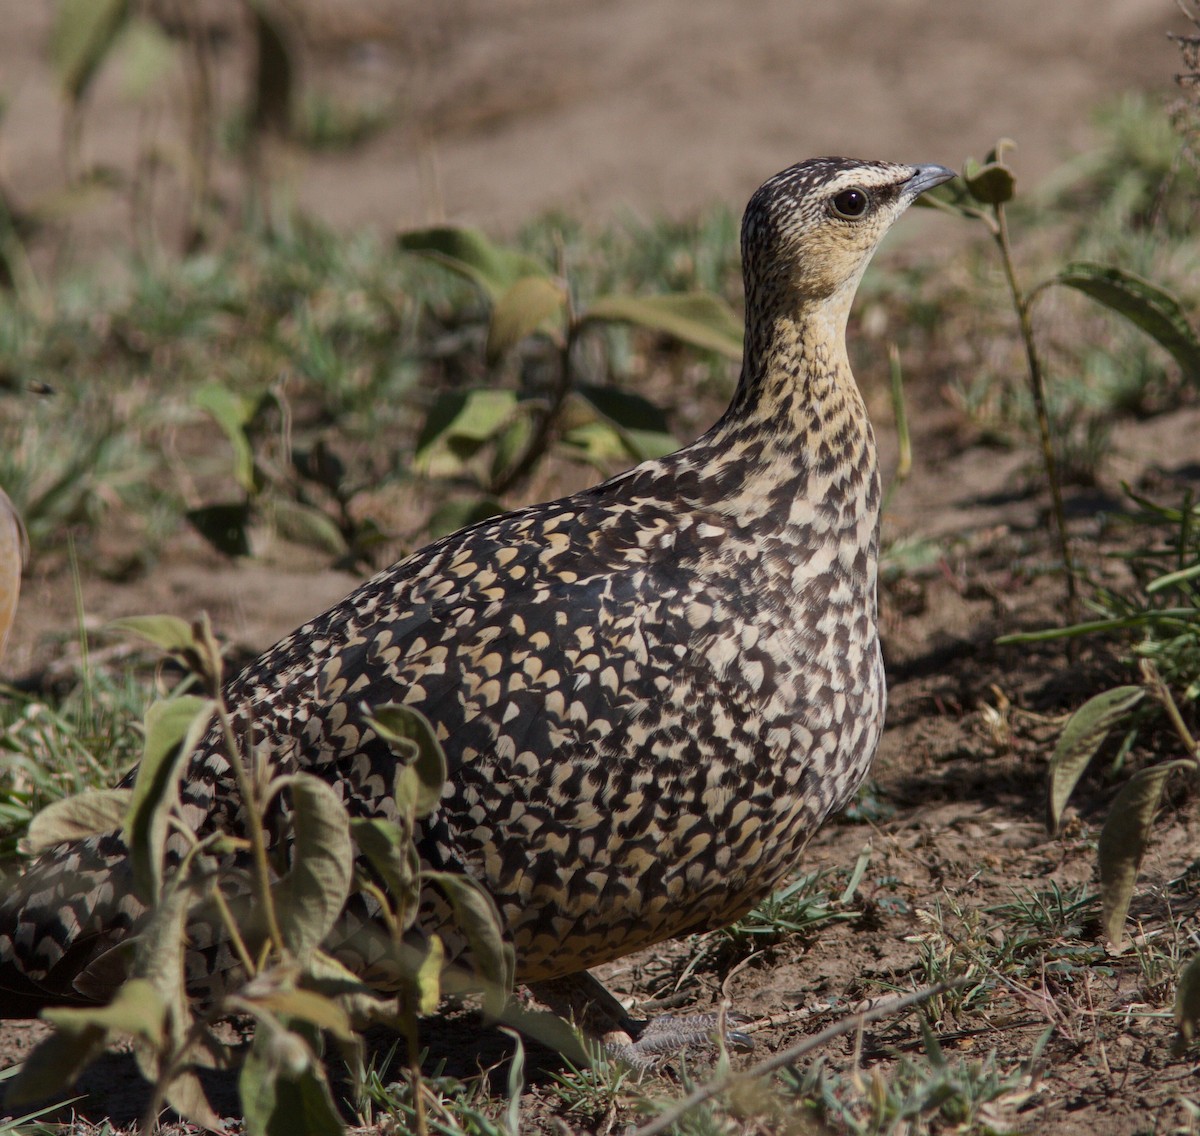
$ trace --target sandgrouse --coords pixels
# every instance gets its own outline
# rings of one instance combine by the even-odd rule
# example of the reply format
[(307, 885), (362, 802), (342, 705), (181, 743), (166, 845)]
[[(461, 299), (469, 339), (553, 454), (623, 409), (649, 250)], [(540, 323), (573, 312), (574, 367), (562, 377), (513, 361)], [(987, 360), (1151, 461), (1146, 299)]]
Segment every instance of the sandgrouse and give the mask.
[[(256, 748), (278, 770), (302, 768), (335, 784), (352, 814), (388, 816), (395, 757), (364, 721), (367, 707), (395, 701), (415, 705), (434, 723), (447, 753), (450, 775), (438, 808), (418, 835), (425, 863), (473, 874), (494, 896), (515, 948), (517, 980), (548, 985), (664, 939), (728, 925), (769, 893), (791, 869), (821, 821), (851, 798), (870, 765), (884, 723), (885, 685), (877, 633), (876, 593), (880, 482), (872, 429), (845, 352), (845, 326), (858, 281), (883, 235), (918, 194), (954, 176), (942, 167), (821, 158), (796, 164), (766, 181), (750, 199), (741, 229), (747, 327), (742, 372), (732, 403), (716, 424), (692, 444), (569, 497), (500, 515), (438, 540), (364, 583), (345, 600), (274, 646), (226, 685), (225, 700), (253, 725)], [(128, 852), (115, 834), (55, 847), (34, 861), (0, 904), (0, 1016), (16, 1017), (98, 996), (95, 962), (137, 929), (143, 910), (132, 894)], [(193, 831), (239, 830), (238, 797), (215, 731), (189, 761), (180, 812)]]

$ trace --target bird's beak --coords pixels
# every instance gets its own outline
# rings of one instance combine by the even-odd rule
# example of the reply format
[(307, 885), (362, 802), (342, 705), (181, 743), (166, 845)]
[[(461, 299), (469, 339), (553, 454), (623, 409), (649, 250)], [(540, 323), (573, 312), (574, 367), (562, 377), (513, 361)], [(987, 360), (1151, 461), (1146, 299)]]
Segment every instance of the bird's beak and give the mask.
[(956, 172), (946, 167), (935, 164), (924, 164), (915, 166), (917, 172), (905, 183), (903, 191), (905, 197), (910, 201), (914, 199), (924, 192), (957, 176)]

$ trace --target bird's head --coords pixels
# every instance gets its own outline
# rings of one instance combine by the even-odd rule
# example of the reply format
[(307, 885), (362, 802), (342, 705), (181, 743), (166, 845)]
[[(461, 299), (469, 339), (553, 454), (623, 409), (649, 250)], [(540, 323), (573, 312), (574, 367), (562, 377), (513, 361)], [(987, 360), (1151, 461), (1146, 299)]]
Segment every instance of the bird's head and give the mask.
[(803, 161), (771, 177), (752, 195), (742, 222), (742, 252), (748, 311), (768, 316), (797, 315), (810, 310), (843, 325), (859, 279), (883, 235), (921, 192), (956, 176), (953, 171), (938, 165), (905, 165), (827, 157)]

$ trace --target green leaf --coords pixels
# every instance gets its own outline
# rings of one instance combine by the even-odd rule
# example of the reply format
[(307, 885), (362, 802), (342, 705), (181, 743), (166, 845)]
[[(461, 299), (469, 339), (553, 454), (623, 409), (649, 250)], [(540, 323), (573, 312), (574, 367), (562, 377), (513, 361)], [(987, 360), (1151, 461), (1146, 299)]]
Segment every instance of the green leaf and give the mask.
[(1071, 263), (1049, 281), (1074, 288), (1121, 315), (1150, 336), (1172, 356), (1190, 381), (1200, 383), (1200, 341), (1178, 299), (1166, 290), (1139, 276), (1119, 268), (1086, 262)]
[(354, 1036), (349, 1017), (345, 1010), (331, 998), (311, 990), (299, 989), (280, 989), (267, 992), (261, 996), (251, 997), (244, 989), (238, 1002), (265, 1009), (279, 1017), (302, 1020), (331, 1033), (340, 1040), (352, 1041)]
[(275, 779), (272, 791), (290, 790), (292, 808), (291, 819), (294, 841), (291, 870), (275, 886), (278, 922), (287, 948), (302, 961), (326, 938), (341, 913), (349, 894), (353, 871), (353, 851), (348, 814), (337, 794), (324, 780), (307, 773), (298, 773)]
[(388, 745), (403, 764), (396, 774), (394, 796), (402, 813), (411, 805), (417, 818), (428, 816), (437, 807), (447, 776), (447, 764), (444, 750), (429, 719), (414, 707), (398, 703), (390, 703), (375, 708), (366, 718), (367, 723)]
[(343, 1136), (344, 1129), (320, 1065), (304, 1038), (297, 1033), (260, 1023), (238, 1078), (246, 1136)]
[(93, 1029), (103, 1030), (107, 1035), (120, 1034), (135, 1037), (154, 1047), (160, 1047), (165, 1043), (167, 1007), (151, 983), (143, 979), (134, 978), (122, 984), (111, 1002), (104, 1006), (81, 1008), (47, 1008), (41, 1016), (64, 1034), (79, 1035)]
[(530, 414), (521, 412), (525, 404), (517, 404), (517, 413), (496, 439), (491, 469), (491, 480), (493, 484), (499, 483), (503, 476), (513, 469), (525, 454), (534, 433), (534, 425)]
[(192, 1069), (182, 1069), (177, 1072), (167, 1086), (165, 1093), (165, 1102), (177, 1113), (192, 1124), (213, 1132), (226, 1132), (225, 1123), (209, 1103), (200, 1077)]
[(199, 644), (192, 625), (180, 618), (168, 615), (128, 617), (111, 621), (109, 625), (113, 629), (134, 634), (168, 652), (184, 655), (199, 650)]
[(1176, 760), (1140, 770), (1134, 774), (1113, 802), (1101, 832), (1098, 844), (1099, 873), (1102, 896), (1102, 921), (1105, 933), (1114, 946), (1119, 948), (1123, 938), (1124, 924), (1132, 896), (1139, 867), (1149, 841), (1150, 831), (1166, 779), (1177, 769), (1192, 769), (1192, 762)]
[(58, 0), (50, 38), (50, 57), (59, 82), (70, 101), (77, 103), (84, 97), (98, 69), (109, 53), (118, 33), (129, 18), (131, 5), (128, 0)]
[(736, 359), (741, 359), (743, 347), (743, 325), (736, 315), (722, 299), (708, 292), (683, 293), (637, 297), (617, 295), (602, 297), (594, 301), (583, 316), (582, 323), (602, 321), (629, 323), (668, 335), (688, 344)]
[(464, 464), (487, 442), (500, 434), (512, 420), (518, 404), (517, 396), (513, 391), (497, 390), (475, 390), (463, 393), (444, 394), (435, 402), (424, 425), (413, 459), (413, 467), (428, 476), (451, 476), (460, 472)]
[(1129, 685), (1108, 690), (1088, 700), (1071, 716), (1063, 730), (1050, 763), (1048, 805), (1048, 826), (1051, 833), (1057, 832), (1066, 802), (1090, 761), (1112, 730), (1144, 696), (1145, 690), (1139, 686)]
[(560, 282), (542, 275), (522, 277), (505, 290), (495, 301), (487, 339), (486, 356), (488, 362), (492, 363), (527, 336), (553, 321), (560, 328), (566, 316), (566, 293)]
[(207, 730), (215, 712), (213, 700), (185, 694), (176, 698), (153, 703), (146, 712), (143, 752), (124, 825), (124, 839), (130, 851), (135, 886), (140, 897), (152, 904), (157, 897), (162, 884), (162, 863), (170, 816), (179, 800), (179, 782), (187, 759)]
[(138, 101), (159, 89), (177, 63), (178, 51), (174, 42), (158, 22), (134, 15), (126, 24), (120, 38), (116, 51), (122, 91), (127, 98)]
[(617, 427), (623, 440), (633, 455), (639, 459), (660, 457), (679, 448), (679, 443), (669, 430), (666, 416), (662, 409), (641, 396), (611, 387), (580, 383), (576, 390), (583, 400)]
[(270, 504), (270, 517), (277, 531), (286, 539), (315, 548), (335, 556), (343, 556), (348, 550), (346, 540), (337, 526), (327, 515), (316, 508), (281, 498), (272, 500)]
[(394, 1022), (398, 1011), (397, 998), (382, 993), (369, 986), (337, 960), (323, 951), (317, 950), (312, 953), (304, 969), (305, 986), (337, 1001), (358, 1028), (374, 1022)]
[(252, 516), (252, 510), (249, 502), (216, 504), (188, 510), (185, 515), (190, 524), (219, 552), (232, 557), (249, 556), (251, 552), (248, 531)]
[(405, 904), (405, 910), (415, 916), (419, 893), (420, 858), (409, 834), (399, 825), (378, 817), (351, 819), (351, 832), (358, 848), (378, 874), (387, 893), (396, 905)]
[(467, 940), (477, 979), (482, 987), (484, 1011), (497, 1018), (507, 1002), (514, 981), (515, 961), (512, 946), (505, 941), (500, 914), (490, 894), (473, 878), (456, 873), (430, 871), (421, 873), (423, 881), (436, 884), (447, 896), (453, 910), (455, 924)]
[(1197, 954), (1187, 963), (1179, 977), (1174, 1004), (1174, 1019), (1182, 1045), (1185, 1049), (1194, 1039), (1200, 1019), (1200, 954)]
[(610, 467), (615, 462), (627, 462), (633, 454), (621, 432), (608, 421), (598, 420), (573, 426), (562, 435), (562, 444), (572, 451), (577, 451), (571, 455), (587, 462), (600, 470)]
[(255, 464), (253, 452), (247, 429), (256, 412), (257, 405), (255, 401), (239, 396), (219, 383), (209, 383), (195, 393), (194, 404), (209, 414), (222, 429), (234, 450), (234, 476), (240, 487), (251, 495), (260, 488), (261, 480)]
[(521, 277), (548, 276), (546, 267), (527, 255), (495, 245), (482, 233), (474, 229), (449, 226), (440, 226), (401, 233), (397, 238), (400, 249), (432, 260), (479, 286), (494, 302)]
[(113, 832), (120, 831), (132, 793), (127, 789), (91, 791), (55, 802), (45, 807), (34, 816), (28, 830), (27, 843), (32, 852), (39, 852), (56, 844)]
[(426, 941), (426, 951), (423, 959), (414, 976), (414, 984), (416, 996), (416, 1013), (423, 1015), (430, 1015), (436, 1012), (441, 1000), (441, 978), (445, 954), (443, 944), (437, 936), (433, 935)]
[(96, 1025), (74, 1033), (56, 1032), (36, 1046), (23, 1063), (17, 1076), (7, 1087), (4, 1098), (4, 1107), (10, 1111), (21, 1105), (46, 1100), (62, 1092), (64, 1088), (74, 1082), (85, 1068), (106, 1050), (106, 1031)]
[(961, 178), (971, 196), (980, 203), (991, 206), (1001, 205), (1011, 200), (1015, 193), (1015, 177), (1004, 161), (1005, 150), (1014, 149), (1016, 144), (1010, 139), (1003, 137), (987, 155), (982, 166), (971, 157), (964, 161)]

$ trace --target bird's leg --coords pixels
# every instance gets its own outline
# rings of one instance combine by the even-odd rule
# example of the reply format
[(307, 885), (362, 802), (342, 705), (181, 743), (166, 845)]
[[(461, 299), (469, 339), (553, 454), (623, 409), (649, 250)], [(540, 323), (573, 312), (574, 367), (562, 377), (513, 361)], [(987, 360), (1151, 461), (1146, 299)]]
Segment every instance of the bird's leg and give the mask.
[(753, 1047), (749, 1037), (729, 1027), (742, 1020), (736, 1015), (704, 1013), (680, 1017), (666, 1013), (644, 1022), (632, 1018), (618, 1000), (589, 972), (582, 971), (564, 977), (531, 983), (530, 988), (536, 999), (561, 1017), (574, 1023), (588, 1039), (599, 1042), (605, 1054), (636, 1068), (649, 1068), (661, 1058), (688, 1048), (714, 1049), (723, 1030), (725, 1042), (740, 1049)]

